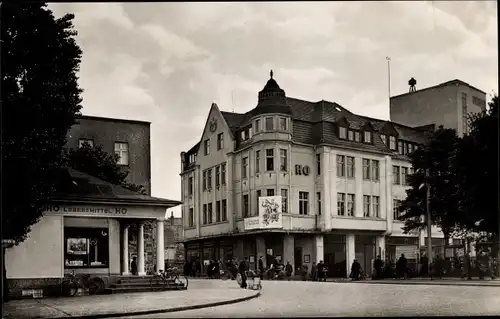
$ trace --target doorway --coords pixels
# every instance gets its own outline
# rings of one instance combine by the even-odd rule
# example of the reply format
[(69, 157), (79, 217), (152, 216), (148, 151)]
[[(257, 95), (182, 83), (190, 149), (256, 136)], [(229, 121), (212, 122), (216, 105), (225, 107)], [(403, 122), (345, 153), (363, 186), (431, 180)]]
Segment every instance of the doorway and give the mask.
[(294, 252), (294, 269), (296, 274), (298, 274), (297, 271), (298, 270), (301, 268), (303, 262), (302, 257), (302, 247), (295, 247)]

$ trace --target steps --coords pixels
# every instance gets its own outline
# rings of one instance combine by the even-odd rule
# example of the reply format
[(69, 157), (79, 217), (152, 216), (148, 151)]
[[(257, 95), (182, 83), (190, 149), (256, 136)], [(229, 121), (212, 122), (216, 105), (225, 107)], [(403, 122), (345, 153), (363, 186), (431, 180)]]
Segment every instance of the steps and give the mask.
[[(163, 290), (159, 289), (164, 285), (160, 282), (152, 286), (151, 284), (151, 280), (154, 276), (120, 276), (117, 283), (111, 284), (108, 288), (104, 289), (106, 294), (126, 293), (141, 292), (166, 291), (171, 290), (184, 290), (188, 289), (182, 284), (175, 284), (173, 280), (168, 280), (168, 286)], [(155, 287), (159, 287), (156, 291)]]

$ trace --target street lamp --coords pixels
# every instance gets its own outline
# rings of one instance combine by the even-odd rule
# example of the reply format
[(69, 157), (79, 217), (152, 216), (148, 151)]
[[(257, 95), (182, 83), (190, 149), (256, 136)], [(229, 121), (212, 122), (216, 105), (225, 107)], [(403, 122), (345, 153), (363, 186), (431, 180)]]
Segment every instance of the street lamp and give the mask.
[(427, 244), (428, 266), (428, 270), (430, 271), (431, 262), (432, 254), (432, 224), (430, 206), (430, 186), (428, 182), (428, 178), (430, 175), (429, 169), (426, 169), (425, 174), (426, 178), (425, 182), (420, 185), (419, 190), (426, 186), (426, 210), (427, 232)]

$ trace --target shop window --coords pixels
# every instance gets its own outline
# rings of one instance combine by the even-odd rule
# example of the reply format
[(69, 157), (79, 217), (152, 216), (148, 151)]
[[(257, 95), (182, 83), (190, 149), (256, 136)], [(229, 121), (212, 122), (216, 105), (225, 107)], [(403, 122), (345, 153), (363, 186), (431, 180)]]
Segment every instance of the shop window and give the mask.
[(109, 230), (106, 228), (84, 228), (64, 227), (65, 251), (65, 268), (107, 268), (109, 260)]

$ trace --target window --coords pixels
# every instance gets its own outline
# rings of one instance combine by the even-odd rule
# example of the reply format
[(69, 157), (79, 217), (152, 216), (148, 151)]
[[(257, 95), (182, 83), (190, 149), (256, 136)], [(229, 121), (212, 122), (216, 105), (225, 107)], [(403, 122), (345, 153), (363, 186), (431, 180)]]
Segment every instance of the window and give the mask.
[(189, 208), (188, 219), (188, 227), (193, 227), (194, 225), (194, 210), (191, 206), (191, 208)]
[(226, 164), (222, 164), (221, 167), (221, 184), (224, 185), (226, 184)]
[(244, 179), (248, 178), (248, 157), (244, 157), (242, 160), (242, 179)]
[(383, 143), (386, 144), (387, 144), (387, 136), (384, 134), (380, 134), (380, 137)]
[(287, 126), (287, 118), (280, 117), (279, 120), (279, 129), (285, 131), (288, 129)]
[(348, 130), (348, 139), (349, 141), (353, 141), (354, 139), (354, 131), (350, 130)]
[(379, 174), (379, 161), (377, 160), (373, 160), (371, 161), (372, 169), (372, 180), (377, 181), (378, 181), (380, 177)]
[(98, 268), (107, 268), (109, 261), (109, 228), (86, 228), (64, 227), (64, 239), (65, 245), (64, 249), (65, 267), (69, 268), (73, 267)]
[(320, 154), (316, 154), (316, 161), (317, 171), (317, 175), (320, 175), (321, 173), (321, 156)]
[(222, 221), (226, 221), (227, 219), (227, 202), (225, 198), (223, 201), (222, 199)]
[(364, 143), (372, 143), (372, 136), (371, 132), (367, 131), (365, 131), (364, 134)]
[(256, 216), (260, 215), (259, 214), (259, 199), (261, 196), (261, 190), (257, 190), (256, 193)]
[(402, 185), (407, 185), (408, 169), (407, 167), (402, 167), (401, 174), (401, 181)]
[(255, 173), (259, 173), (260, 171), (260, 150), (257, 150), (255, 154), (256, 154), (255, 157)]
[(258, 120), (255, 120), (254, 127), (255, 134), (256, 133), (260, 131), (260, 119), (256, 119)]
[(249, 201), (248, 194), (244, 194), (246, 195), (243, 195), (243, 208), (242, 206), (243, 213), (243, 217), (249, 217)]
[(403, 146), (404, 146), (404, 148), (403, 152), (405, 155), (409, 153), (408, 150), (408, 143), (405, 142)]
[(317, 206), (317, 215), (321, 215), (321, 192), (317, 192), (316, 194)]
[(274, 169), (274, 149), (266, 149), (266, 171), (273, 171)]
[(393, 166), (393, 184), (398, 185), (400, 184), (400, 167), (398, 166)]
[(208, 139), (204, 141), (204, 155), (209, 155), (210, 153), (210, 139)]
[(287, 171), (287, 150), (283, 149), (280, 149), (280, 170), (283, 171)]
[(287, 193), (288, 195), (287, 189), (281, 189), (282, 205), (282, 213), (287, 213)]
[(355, 176), (355, 168), (354, 157), (347, 156), (347, 163), (346, 168), (347, 177), (350, 178), (354, 178)]
[(193, 182), (193, 177), (189, 177), (188, 180), (188, 194), (191, 195), (193, 194), (193, 187), (194, 189)]
[(354, 216), (355, 210), (355, 195), (353, 194), (347, 194), (347, 215), (350, 216)]
[(220, 222), (221, 220), (221, 201), (216, 201), (216, 222)]
[(299, 192), (299, 214), (302, 215), (308, 215), (309, 207), (308, 197), (309, 193), (307, 192)]
[(190, 164), (195, 162), (196, 160), (196, 154), (190, 154), (188, 158), (188, 163)]
[(115, 142), (114, 145), (115, 154), (119, 155), (118, 165), (129, 165), (129, 154), (128, 143), (120, 142)]
[(203, 204), (203, 224), (207, 224), (207, 204)]
[(344, 127), (339, 127), (339, 138), (342, 139), (346, 139), (347, 129)]
[(220, 166), (217, 166), (215, 169), (215, 179), (216, 187), (219, 187), (220, 185)]
[(275, 196), (275, 190), (273, 189), (268, 189), (266, 190), (267, 196)]
[(340, 177), (345, 177), (345, 156), (343, 155), (337, 155), (337, 176)]
[(209, 203), (208, 206), (208, 211), (207, 216), (208, 214), (207, 218), (208, 216), (207, 221), (207, 223), (210, 224), (214, 221), (212, 221), (213, 216), (212, 218), (213, 213), (212, 208), (212, 203)]
[(224, 137), (223, 133), (221, 133), (217, 135), (217, 149), (220, 150), (224, 148)]
[(337, 214), (340, 216), (344, 216), (345, 214), (345, 194), (343, 193), (337, 193), (337, 205), (338, 210)]
[(398, 153), (401, 155), (403, 155), (403, 141), (399, 140), (398, 143)]
[(273, 130), (274, 128), (274, 124), (273, 117), (266, 117), (265, 120), (265, 129), (268, 130)]
[(212, 189), (212, 169), (208, 169), (207, 172), (207, 189), (210, 190)]
[(370, 217), (370, 208), (371, 200), (370, 202), (371, 197), (367, 195), (364, 195), (363, 198), (363, 216), (366, 217)]
[(378, 196), (372, 196), (372, 213), (373, 217), (379, 218), (380, 216), (380, 197)]
[(90, 147), (94, 147), (94, 141), (91, 139), (79, 139), (79, 143), (78, 144), (79, 148), (83, 146), (84, 144), (88, 144)]
[(207, 171), (203, 171), (203, 189), (204, 191), (207, 190)]
[(355, 136), (354, 140), (357, 142), (360, 142), (360, 132), (356, 131), (355, 130), (355, 134), (354, 138)]
[(393, 220), (402, 220), (402, 215), (403, 217), (404, 213), (399, 211), (399, 206), (401, 205), (401, 201), (396, 199), (394, 199), (393, 202)]
[(414, 145), (410, 143), (409, 142), (408, 148), (408, 152), (409, 154), (413, 153), (414, 149)]
[(362, 160), (363, 164), (363, 179), (368, 180), (370, 179), (370, 160), (368, 159), (364, 159)]
[(396, 150), (396, 137), (394, 136), (390, 136), (389, 139), (389, 148), (392, 150)]

